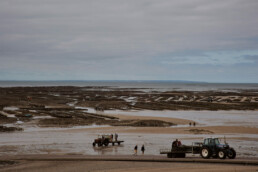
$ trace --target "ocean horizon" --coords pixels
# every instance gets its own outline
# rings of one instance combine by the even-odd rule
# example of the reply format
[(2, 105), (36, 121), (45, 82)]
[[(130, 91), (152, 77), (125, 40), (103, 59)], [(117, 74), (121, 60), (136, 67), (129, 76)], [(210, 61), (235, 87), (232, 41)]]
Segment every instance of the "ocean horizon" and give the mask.
[(159, 91), (187, 91), (209, 91), (216, 90), (227, 91), (232, 90), (230, 91), (243, 90), (252, 90), (258, 89), (258, 83), (213, 83), (198, 81), (171, 80), (55, 80), (57, 81), (51, 80), (27, 81), (15, 80), (5, 81), (1, 80), (0, 83), (0, 87), (38, 87), (45, 86), (43, 87), (50, 86), (66, 86), (89, 87), (103, 87), (126, 88), (150, 89), (152, 89)]

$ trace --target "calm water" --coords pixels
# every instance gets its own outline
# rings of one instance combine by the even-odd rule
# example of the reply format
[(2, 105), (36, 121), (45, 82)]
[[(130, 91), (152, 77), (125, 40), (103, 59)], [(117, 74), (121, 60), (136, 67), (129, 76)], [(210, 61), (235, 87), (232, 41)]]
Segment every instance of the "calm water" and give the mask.
[(20, 86), (24, 87), (31, 86), (77, 86), (81, 87), (88, 86), (105, 86), (119, 88), (136, 88), (140, 89), (164, 91), (175, 90), (198, 91), (218, 90), (225, 91), (235, 91), (243, 89), (257, 89), (258, 91), (258, 83), (203, 83), (185, 82), (163, 81), (0, 81), (0, 87), (15, 87)]

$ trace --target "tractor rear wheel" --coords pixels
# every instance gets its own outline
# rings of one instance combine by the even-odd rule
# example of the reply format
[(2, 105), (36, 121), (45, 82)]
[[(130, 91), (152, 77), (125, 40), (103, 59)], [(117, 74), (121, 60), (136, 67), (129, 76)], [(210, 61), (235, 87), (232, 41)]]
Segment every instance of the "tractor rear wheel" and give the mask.
[(203, 147), (200, 152), (200, 153), (202, 157), (202, 158), (206, 159), (210, 158), (212, 152), (211, 151), (208, 147)]
[(228, 151), (228, 154), (227, 155), (229, 159), (235, 159), (236, 155), (236, 151), (232, 148), (231, 147)]
[(218, 157), (221, 159), (225, 159), (226, 157), (226, 152), (224, 150), (220, 150), (218, 153)]

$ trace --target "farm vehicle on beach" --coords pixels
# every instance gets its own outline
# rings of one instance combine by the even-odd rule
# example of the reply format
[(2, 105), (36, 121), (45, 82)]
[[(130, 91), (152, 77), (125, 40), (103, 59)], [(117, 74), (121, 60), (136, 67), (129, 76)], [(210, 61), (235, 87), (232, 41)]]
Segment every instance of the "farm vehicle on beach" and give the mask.
[(94, 139), (94, 142), (92, 144), (95, 148), (96, 144), (98, 147), (105, 146), (109, 146), (107, 145), (112, 144), (114, 146), (116, 144), (120, 145), (120, 144), (125, 141), (117, 140), (118, 136), (119, 135), (115, 134), (115, 139), (113, 139), (113, 135), (112, 134), (110, 135), (99, 135), (97, 139)]
[(191, 145), (192, 146), (185, 145), (181, 145), (181, 142), (177, 140), (173, 142), (171, 150), (160, 150), (160, 154), (167, 154), (168, 159), (169, 158), (185, 158), (186, 154), (200, 154), (202, 158), (207, 159), (212, 157), (213, 158), (217, 158), (224, 159), (227, 157), (230, 159), (234, 159), (236, 156), (236, 151), (225, 142), (225, 144), (221, 144), (218, 138), (207, 138), (202, 142), (196, 142)]

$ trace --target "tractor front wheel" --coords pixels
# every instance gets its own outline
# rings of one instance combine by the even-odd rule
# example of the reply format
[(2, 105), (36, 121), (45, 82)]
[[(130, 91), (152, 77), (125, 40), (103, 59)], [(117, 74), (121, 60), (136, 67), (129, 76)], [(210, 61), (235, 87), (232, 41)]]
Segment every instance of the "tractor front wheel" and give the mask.
[(226, 154), (224, 150), (220, 150), (218, 153), (218, 157), (221, 159), (225, 159), (226, 158)]
[(227, 155), (229, 159), (235, 159), (236, 155), (236, 151), (232, 148), (231, 147), (228, 151), (228, 154)]

